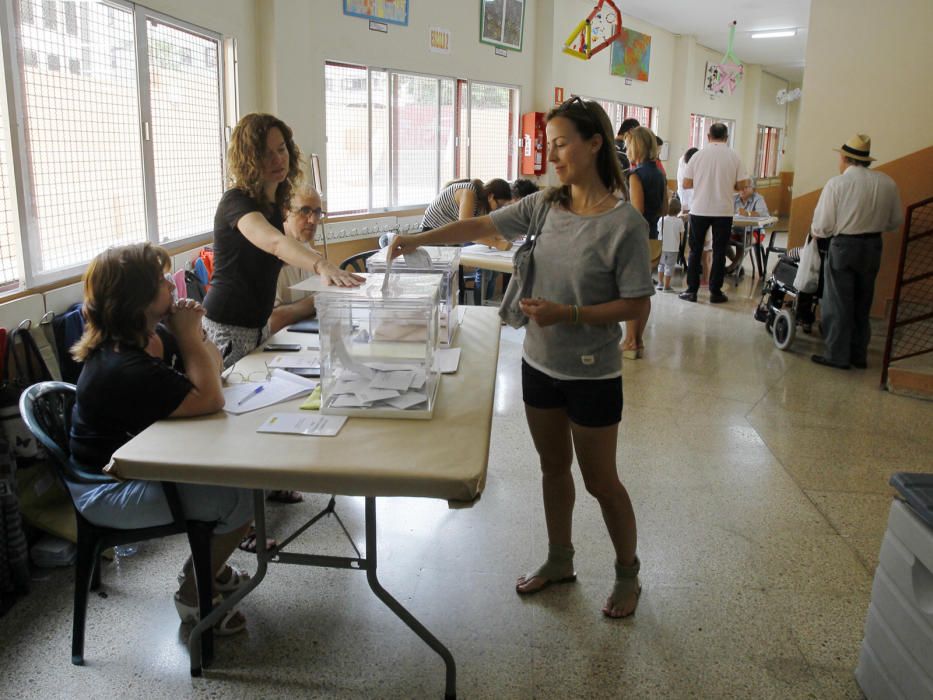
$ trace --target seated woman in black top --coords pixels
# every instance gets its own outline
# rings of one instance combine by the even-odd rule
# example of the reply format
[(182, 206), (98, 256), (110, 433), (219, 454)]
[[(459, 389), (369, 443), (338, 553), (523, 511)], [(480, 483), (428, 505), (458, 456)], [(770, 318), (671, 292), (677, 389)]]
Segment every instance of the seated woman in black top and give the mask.
[[(627, 152), (633, 164), (628, 180), (631, 204), (643, 215), (649, 226), (649, 239), (655, 240), (659, 238), (658, 229), (659, 219), (667, 213), (668, 200), (666, 178), (657, 164), (658, 150), (657, 139), (654, 133), (646, 127), (638, 126), (626, 133)], [(650, 302), (643, 318), (625, 322), (625, 337), (621, 346), (624, 359), (636, 359), (642, 357), (644, 350), (643, 334), (650, 312)]]
[(278, 274), (284, 262), (320, 275), (327, 283), (339, 286), (358, 286), (362, 279), (335, 266), (318, 253), (284, 234), (283, 215), (290, 201), (293, 185), (301, 176), (300, 152), (289, 127), (276, 117), (266, 114), (248, 114), (241, 119), (233, 131), (228, 151), (227, 165), (232, 187), (224, 193), (216, 211), (214, 223), (214, 269), (210, 288), (204, 301), (205, 317), (203, 325), (209, 337), (220, 349), (225, 369), (263, 343), (270, 333), (268, 322), (275, 302)]
[[(225, 405), (220, 380), (221, 359), (216, 347), (206, 339), (201, 328), (202, 307), (192, 300), (172, 301), (173, 283), (166, 274), (171, 262), (165, 250), (147, 243), (109, 249), (94, 258), (84, 275), (84, 334), (71, 350), (75, 360), (85, 364), (78, 380), (70, 445), (73, 459), (88, 469), (104, 469), (117, 449), (158, 420), (215, 413)], [(212, 544), (212, 563), (217, 574), (215, 593), (234, 590), (249, 578), (225, 563), (253, 521), (252, 497), (248, 490), (217, 486), (178, 484), (177, 489), (186, 518), (217, 523)], [(130, 480), (104, 484), (70, 486), (77, 507), (92, 524), (129, 529), (167, 524), (173, 520), (160, 482)], [(180, 577), (181, 585), (174, 598), (182, 622), (195, 622), (198, 616), (196, 587), (189, 558)], [(186, 375), (169, 367), (163, 359), (165, 348), (156, 328), (161, 320), (174, 337)], [(243, 615), (232, 611), (216, 627), (217, 634), (232, 634), (245, 628)]]

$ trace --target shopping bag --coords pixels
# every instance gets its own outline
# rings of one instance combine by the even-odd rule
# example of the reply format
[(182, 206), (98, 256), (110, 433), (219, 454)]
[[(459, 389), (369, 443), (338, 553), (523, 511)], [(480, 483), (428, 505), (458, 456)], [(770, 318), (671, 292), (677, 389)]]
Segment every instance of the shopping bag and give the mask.
[(815, 293), (818, 289), (821, 266), (821, 259), (816, 239), (810, 235), (806, 244), (802, 249), (797, 272), (794, 279), (794, 286), (799, 292), (810, 293)]

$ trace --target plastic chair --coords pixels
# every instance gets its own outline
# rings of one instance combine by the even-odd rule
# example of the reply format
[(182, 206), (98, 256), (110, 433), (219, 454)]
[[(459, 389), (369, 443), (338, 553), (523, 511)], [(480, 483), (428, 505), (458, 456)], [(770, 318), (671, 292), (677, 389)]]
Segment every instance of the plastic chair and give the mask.
[(342, 261), (339, 266), (341, 269), (359, 273), (366, 273), (366, 260), (377, 252), (379, 252), (379, 249), (361, 252), (349, 257)]
[[(101, 553), (105, 548), (183, 533), (187, 533), (190, 545), (202, 619), (211, 612), (212, 574), (210, 544), (215, 523), (185, 521), (175, 483), (162, 482), (174, 521), (166, 525), (135, 529), (120, 529), (96, 525), (87, 521), (75, 507), (77, 523), (77, 545), (72, 642), (72, 664), (83, 665), (86, 611), (89, 590), (96, 590), (100, 587), (101, 571)], [(103, 474), (86, 471), (71, 458), (69, 446), (72, 414), (76, 396), (76, 386), (64, 382), (46, 381), (31, 386), (21, 395), (19, 407), (22, 417), (29, 430), (47, 451), (57, 475), (70, 496), (68, 484), (112, 483), (117, 480)], [(212, 657), (213, 635), (209, 630), (202, 638), (202, 655), (206, 661)]]

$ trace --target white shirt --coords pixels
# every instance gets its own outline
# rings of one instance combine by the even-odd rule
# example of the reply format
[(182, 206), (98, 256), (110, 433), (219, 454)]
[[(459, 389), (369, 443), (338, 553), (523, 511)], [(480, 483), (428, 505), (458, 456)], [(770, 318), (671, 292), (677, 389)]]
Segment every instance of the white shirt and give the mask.
[(822, 190), (812, 219), (811, 232), (813, 236), (825, 238), (840, 235), (890, 231), (899, 228), (904, 218), (900, 197), (894, 180), (885, 174), (865, 167), (849, 165), (843, 173), (830, 179)]
[[(291, 286), (295, 285), (311, 276), (311, 272), (302, 269), (291, 265), (285, 264), (281, 269), (278, 277), (276, 291), (275, 307), (282, 305), (295, 303), (311, 295), (311, 292), (298, 291), (290, 289)], [(305, 245), (309, 250), (312, 249), (311, 245), (306, 243)]]
[(684, 189), (684, 173), (686, 166), (683, 155), (679, 160), (676, 177), (678, 194), (682, 207), (682, 211), (686, 212), (690, 210), (693, 196), (693, 189), (688, 190)]
[(678, 252), (679, 248), (681, 237), (684, 232), (684, 225), (683, 220), (676, 216), (672, 216), (668, 215), (663, 217), (660, 222), (660, 234), (662, 242), (662, 252)]
[(724, 142), (709, 142), (706, 146), (696, 153), (686, 165), (684, 171), (684, 178), (693, 180), (693, 200), (689, 213), (702, 216), (732, 216), (736, 183), (748, 179), (747, 173), (738, 155)]

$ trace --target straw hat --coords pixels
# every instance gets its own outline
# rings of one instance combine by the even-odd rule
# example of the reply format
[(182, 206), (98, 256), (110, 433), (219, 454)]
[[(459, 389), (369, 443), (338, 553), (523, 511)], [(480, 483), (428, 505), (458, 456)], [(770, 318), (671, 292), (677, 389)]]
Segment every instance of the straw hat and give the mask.
[(847, 157), (856, 160), (868, 162), (877, 160), (870, 156), (871, 140), (870, 136), (863, 134), (856, 134), (840, 147), (833, 149)]

